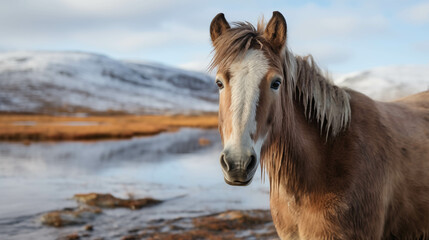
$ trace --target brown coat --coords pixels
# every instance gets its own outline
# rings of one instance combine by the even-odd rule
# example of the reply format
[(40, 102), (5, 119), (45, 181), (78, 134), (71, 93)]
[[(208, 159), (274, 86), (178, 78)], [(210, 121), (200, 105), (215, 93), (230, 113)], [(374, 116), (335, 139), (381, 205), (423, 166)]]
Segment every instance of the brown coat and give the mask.
[[(218, 73), (224, 76), (224, 84), (227, 85), (231, 74), (229, 66), (243, 57), (248, 50), (257, 49), (263, 52), (269, 61), (270, 66), (260, 84), (256, 113), (257, 130), (252, 136), (253, 141), (267, 135), (261, 151), (261, 167), (266, 170), (270, 181), (271, 211), (278, 234), (283, 239), (429, 239), (429, 90), (394, 102), (377, 102), (360, 93), (335, 86), (328, 78), (323, 75), (311, 57), (294, 56), (286, 46), (287, 27), (284, 17), (275, 11), (266, 28), (261, 22), (256, 29), (248, 23), (236, 23), (232, 29), (222, 13), (213, 18), (210, 30), (215, 52), (211, 67), (218, 67)], [(225, 88), (220, 104), (219, 128), (231, 133), (230, 106), (232, 92)], [(282, 75), (282, 83), (276, 94), (269, 88), (273, 73)], [(245, 85), (247, 81), (243, 78), (241, 84)]]
[[(293, 154), (296, 159), (282, 159), (282, 161), (301, 161), (296, 167), (287, 169), (282, 173), (290, 177), (298, 176), (296, 189), (283, 183), (271, 193), (271, 206), (273, 218), (279, 234), (284, 239), (300, 239), (337, 239), (427, 239), (429, 231), (429, 91), (408, 97), (395, 102), (377, 102), (358, 92), (349, 90), (352, 116), (349, 127), (337, 137), (325, 143), (319, 136), (317, 124), (309, 124), (302, 113), (300, 104), (296, 104), (297, 135), (296, 143), (306, 142), (306, 146), (297, 146), (297, 149), (304, 149)], [(289, 183), (296, 182), (292, 178)]]

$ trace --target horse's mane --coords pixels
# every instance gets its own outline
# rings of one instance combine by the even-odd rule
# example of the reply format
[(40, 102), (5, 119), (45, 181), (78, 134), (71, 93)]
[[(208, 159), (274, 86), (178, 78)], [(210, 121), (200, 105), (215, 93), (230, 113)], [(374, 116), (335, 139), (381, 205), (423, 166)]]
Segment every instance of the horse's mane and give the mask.
[(319, 67), (314, 62), (314, 58), (310, 55), (304, 57), (296, 56), (294, 61), (296, 72), (292, 78), (295, 78), (295, 90), (295, 98), (300, 100), (304, 107), (305, 114), (308, 120), (314, 119), (319, 123), (320, 133), (322, 134), (326, 134), (326, 140), (329, 136), (334, 137), (347, 127), (351, 119), (351, 111), (349, 99), (349, 95), (344, 89), (333, 84), (332, 80), (330, 78), (323, 74)]
[(223, 71), (228, 70), (228, 66), (243, 57), (249, 49), (262, 49), (271, 60), (273, 67), (283, 70), (285, 82), (282, 86), (283, 91), (282, 106), (283, 116), (276, 116), (282, 124), (281, 129), (273, 129), (262, 150), (261, 167), (266, 169), (269, 173), (271, 186), (277, 188), (281, 182), (286, 183), (290, 188), (295, 190), (307, 188), (302, 177), (306, 174), (304, 164), (305, 160), (299, 158), (303, 149), (293, 141), (297, 139), (296, 124), (294, 114), (286, 114), (294, 109), (293, 104), (297, 102), (303, 106), (305, 118), (309, 121), (316, 122), (320, 130), (320, 134), (327, 141), (336, 136), (349, 125), (351, 118), (350, 96), (345, 89), (335, 86), (330, 78), (325, 75), (315, 63), (311, 55), (306, 57), (296, 56), (285, 46), (280, 58), (269, 49), (270, 45), (264, 37), (265, 25), (262, 19), (256, 28), (248, 22), (238, 22), (216, 39), (214, 43), (214, 55), (209, 68), (212, 70), (216, 67)]
[[(335, 136), (348, 125), (351, 115), (349, 96), (345, 90), (334, 85), (330, 79), (322, 73), (318, 66), (314, 62), (312, 56), (301, 57), (299, 56), (295, 57), (286, 46), (282, 55), (283, 59), (279, 59), (270, 51), (264, 51), (273, 59), (272, 63), (281, 69), (282, 64), (285, 71), (286, 86), (287, 95), (301, 101), (304, 107), (306, 116), (308, 120), (316, 119), (319, 124), (321, 134), (326, 134), (326, 138)], [(213, 70), (216, 66), (220, 69), (225, 69), (238, 59), (242, 58), (247, 51), (252, 48), (257, 48), (262, 49), (264, 45), (269, 46), (263, 35), (265, 29), (265, 25), (262, 18), (258, 23), (257, 28), (247, 22), (239, 22), (233, 23), (233, 27), (228, 30), (215, 40), (214, 45), (214, 56), (208, 69)]]

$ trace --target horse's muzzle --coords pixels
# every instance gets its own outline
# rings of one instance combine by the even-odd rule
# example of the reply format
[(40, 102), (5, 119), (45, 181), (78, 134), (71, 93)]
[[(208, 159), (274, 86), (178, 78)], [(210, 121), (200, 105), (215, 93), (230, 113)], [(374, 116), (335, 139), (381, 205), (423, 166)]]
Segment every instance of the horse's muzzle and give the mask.
[(241, 181), (230, 181), (225, 178), (224, 179), (227, 184), (234, 186), (246, 186), (250, 184), (252, 182), (253, 178), (252, 176), (249, 180), (243, 182)]
[(224, 175), (224, 179), (227, 184), (235, 186), (245, 186), (250, 184), (252, 180), (257, 167), (257, 160), (256, 155), (253, 150), (249, 154), (243, 155), (245, 154), (228, 154), (228, 151), (224, 151), (221, 155), (220, 160), (221, 165)]

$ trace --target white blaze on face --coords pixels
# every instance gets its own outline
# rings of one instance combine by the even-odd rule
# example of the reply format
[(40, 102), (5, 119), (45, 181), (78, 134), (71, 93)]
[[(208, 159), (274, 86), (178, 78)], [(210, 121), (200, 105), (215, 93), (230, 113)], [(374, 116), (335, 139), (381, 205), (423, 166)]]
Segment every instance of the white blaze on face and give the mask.
[(232, 147), (237, 151), (247, 151), (250, 149), (254, 149), (259, 158), (261, 141), (260, 139), (256, 145), (251, 138), (251, 134), (255, 134), (257, 129), (256, 114), (257, 105), (259, 98), (259, 87), (267, 72), (269, 67), (268, 61), (264, 54), (261, 50), (254, 50), (252, 49), (247, 52), (244, 58), (232, 64), (230, 68), (231, 77), (230, 81), (231, 93), (231, 101), (230, 110), (232, 114), (232, 131), (231, 136), (225, 136), (229, 138), (225, 140), (225, 148)]

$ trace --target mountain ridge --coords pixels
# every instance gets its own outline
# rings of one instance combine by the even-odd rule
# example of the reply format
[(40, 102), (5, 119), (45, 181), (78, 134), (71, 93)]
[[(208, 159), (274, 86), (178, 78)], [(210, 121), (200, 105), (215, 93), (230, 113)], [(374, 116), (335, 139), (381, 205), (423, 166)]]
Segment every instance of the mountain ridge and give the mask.
[[(218, 111), (218, 90), (214, 83), (213, 77), (203, 73), (176, 68), (157, 63), (145, 62), (130, 60), (116, 60), (101, 54), (74, 51), (70, 52), (54, 51), (29, 51), (25, 52), (12, 52), (0, 53), (0, 112), (12, 113), (32, 113), (54, 115), (67, 115), (156, 114), (190, 114), (213, 113)], [(402, 65), (380, 67), (358, 72), (346, 74), (335, 77), (334, 81), (337, 85), (350, 88), (363, 93), (376, 100), (389, 101), (429, 89), (429, 65)]]
[(429, 64), (425, 65), (404, 65), (386, 66), (378, 67), (363, 71), (346, 74), (335, 78), (334, 82), (338, 85), (343, 87), (347, 87), (365, 94), (375, 100), (384, 101), (392, 101), (410, 95), (427, 90), (429, 90)]
[(139, 63), (135, 61), (127, 61), (115, 60), (104, 55), (80, 52), (11, 52), (0, 54), (0, 112), (22, 112), (50, 114), (119, 112), (131, 114), (163, 114), (167, 113), (176, 114), (185, 114), (217, 111), (217, 89), (211, 77), (206, 74), (184, 70), (153, 63)]

